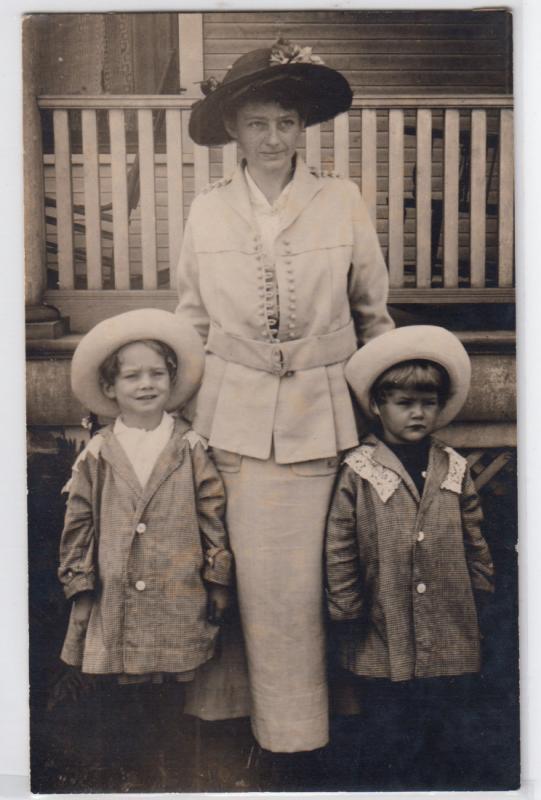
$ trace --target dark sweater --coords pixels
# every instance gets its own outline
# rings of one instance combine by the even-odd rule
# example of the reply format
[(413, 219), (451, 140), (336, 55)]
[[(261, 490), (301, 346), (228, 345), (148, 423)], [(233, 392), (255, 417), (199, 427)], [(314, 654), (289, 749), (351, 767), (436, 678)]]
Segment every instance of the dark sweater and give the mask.
[(423, 493), (431, 440), (428, 436), (416, 443), (408, 444), (397, 444), (385, 442), (386, 446), (397, 456), (414, 482), (419, 492), (420, 497)]

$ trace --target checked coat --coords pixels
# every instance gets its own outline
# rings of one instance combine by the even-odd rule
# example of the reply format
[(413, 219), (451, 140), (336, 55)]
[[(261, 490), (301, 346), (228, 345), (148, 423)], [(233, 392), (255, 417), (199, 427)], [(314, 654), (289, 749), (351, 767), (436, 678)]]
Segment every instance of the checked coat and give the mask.
[(207, 596), (203, 580), (226, 585), (232, 581), (232, 560), (223, 523), (225, 498), (222, 480), (203, 447), (184, 420), (176, 419), (172, 434), (143, 489), (111, 427), (102, 430), (90, 441), (75, 465), (70, 486), (65, 522), (61, 539), (59, 576), (68, 599), (83, 591), (93, 592), (94, 602), (86, 630), (71, 617), (61, 657), (66, 663), (82, 667), (83, 672), (141, 674), (152, 672), (183, 672), (192, 670), (212, 657), (218, 628), (207, 621)]
[(415, 484), (394, 453), (374, 435), (368, 435), (360, 446), (348, 454), (338, 479), (328, 518), (326, 556), (328, 610), (332, 621), (358, 620), (355, 624), (337, 626), (341, 665), (359, 676), (387, 678), (398, 681), (419, 677), (452, 676), (480, 670), (480, 639), (473, 590), (493, 592), (493, 565), (488, 546), (481, 533), (482, 510), (465, 459), (449, 447), (432, 438), (423, 494), (420, 498)]

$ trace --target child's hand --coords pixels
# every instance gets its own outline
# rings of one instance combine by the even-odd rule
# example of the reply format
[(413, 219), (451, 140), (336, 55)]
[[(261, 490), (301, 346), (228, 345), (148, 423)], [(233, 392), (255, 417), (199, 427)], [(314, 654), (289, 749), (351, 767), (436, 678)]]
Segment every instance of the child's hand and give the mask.
[(231, 606), (231, 593), (228, 587), (217, 584), (208, 584), (208, 596), (207, 617), (209, 622), (216, 625), (220, 625), (224, 620), (227, 609)]
[(73, 620), (78, 624), (84, 625), (88, 622), (94, 602), (92, 592), (85, 591), (76, 596), (73, 602)]

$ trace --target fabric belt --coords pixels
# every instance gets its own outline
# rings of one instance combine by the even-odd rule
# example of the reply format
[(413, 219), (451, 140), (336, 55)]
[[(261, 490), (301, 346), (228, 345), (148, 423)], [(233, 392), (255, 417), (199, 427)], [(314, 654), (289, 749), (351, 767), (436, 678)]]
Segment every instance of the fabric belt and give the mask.
[(303, 370), (329, 365), (347, 360), (358, 349), (353, 320), (346, 326), (330, 334), (312, 336), (290, 341), (270, 343), (240, 337), (227, 333), (211, 324), (206, 347), (207, 351), (228, 361), (281, 376)]

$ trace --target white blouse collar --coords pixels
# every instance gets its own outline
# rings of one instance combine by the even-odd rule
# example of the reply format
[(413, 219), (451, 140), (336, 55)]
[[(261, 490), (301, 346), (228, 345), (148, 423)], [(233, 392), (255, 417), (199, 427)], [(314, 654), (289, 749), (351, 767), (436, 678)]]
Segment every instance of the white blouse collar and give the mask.
[(174, 426), (174, 419), (171, 415), (164, 411), (160, 422), (158, 426), (151, 430), (147, 430), (139, 428), (127, 426), (122, 420), (120, 415), (116, 418), (113, 431), (116, 436), (131, 438), (154, 437), (159, 438), (163, 435), (171, 433)]
[(254, 206), (263, 211), (273, 211), (284, 206), (291, 190), (292, 184), (292, 179), (288, 182), (274, 203), (271, 204), (257, 185), (249, 172), (248, 166), (245, 164), (244, 172), (250, 193), (251, 200)]

